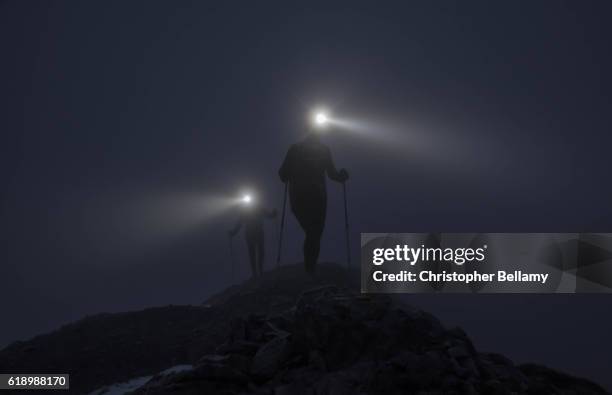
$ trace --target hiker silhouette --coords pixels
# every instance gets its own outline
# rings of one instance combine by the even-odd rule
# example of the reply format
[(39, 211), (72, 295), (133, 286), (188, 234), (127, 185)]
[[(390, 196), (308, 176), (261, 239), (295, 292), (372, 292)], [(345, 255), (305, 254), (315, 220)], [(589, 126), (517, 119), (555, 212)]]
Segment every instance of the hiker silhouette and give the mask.
[(337, 182), (344, 183), (350, 177), (345, 169), (337, 170), (334, 164), (330, 149), (320, 141), (320, 137), (316, 131), (311, 131), (304, 140), (290, 146), (279, 172), (280, 179), (284, 183), (288, 183), (291, 209), (306, 235), (303, 247), (305, 269), (310, 274), (314, 273), (320, 250), (320, 243), (325, 224), (327, 204), (327, 197), (325, 173), (331, 179)]
[(246, 230), (244, 231), (253, 278), (262, 275), (265, 256), (265, 247), (264, 218), (275, 218), (277, 214), (276, 209), (270, 210), (266, 209), (255, 201), (252, 201), (248, 204), (244, 204), (241, 208), (240, 216), (234, 227), (229, 232), (230, 237), (234, 237), (240, 230), (243, 224)]

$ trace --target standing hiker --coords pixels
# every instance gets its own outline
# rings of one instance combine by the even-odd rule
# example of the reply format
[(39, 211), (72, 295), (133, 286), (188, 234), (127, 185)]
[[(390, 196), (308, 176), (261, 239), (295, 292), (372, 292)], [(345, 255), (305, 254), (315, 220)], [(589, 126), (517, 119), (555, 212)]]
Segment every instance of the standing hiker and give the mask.
[(279, 171), (280, 180), (288, 185), (291, 209), (306, 235), (303, 247), (305, 268), (308, 273), (313, 274), (318, 260), (321, 238), (324, 228), (326, 216), (327, 198), (325, 173), (331, 179), (337, 182), (343, 183), (347, 181), (349, 177), (348, 172), (344, 169), (338, 171), (334, 165), (330, 149), (320, 141), (320, 137), (316, 131), (311, 131), (304, 140), (291, 146)]
[(252, 272), (252, 278), (262, 275), (265, 256), (265, 239), (263, 222), (265, 218), (274, 218), (277, 214), (275, 209), (271, 210), (266, 209), (255, 201), (249, 196), (245, 196), (241, 210), (240, 217), (235, 225), (229, 232), (230, 237), (236, 236), (243, 224), (245, 228), (245, 235)]

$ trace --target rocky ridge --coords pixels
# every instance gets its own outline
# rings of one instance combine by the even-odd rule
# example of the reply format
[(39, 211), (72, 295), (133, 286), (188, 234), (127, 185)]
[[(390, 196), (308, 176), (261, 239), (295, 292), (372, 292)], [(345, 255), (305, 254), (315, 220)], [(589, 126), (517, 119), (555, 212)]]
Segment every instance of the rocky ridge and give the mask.
[[(301, 266), (287, 265), (268, 272), (260, 279), (233, 286), (210, 298), (200, 306), (167, 306), (132, 312), (91, 316), (25, 342), (16, 342), (0, 352), (0, 371), (8, 373), (31, 372), (69, 372), (71, 376), (71, 393), (80, 394), (138, 377), (155, 375), (133, 394), (334, 394), (606, 394), (597, 384), (537, 365), (517, 365), (501, 355), (478, 352), (464, 331), (458, 328), (446, 328), (432, 315), (401, 303), (387, 295), (363, 295), (359, 293), (358, 275), (348, 277), (345, 269), (337, 265), (323, 264), (315, 277), (306, 276)], [(153, 375), (176, 365), (192, 365), (191, 369)]]
[[(347, 283), (345, 287), (331, 284), (314, 287), (301, 293), (296, 302), (276, 311), (263, 314), (252, 313), (232, 319), (226, 336), (213, 352), (202, 356), (193, 369), (171, 375), (155, 377), (134, 394), (198, 394), (203, 393), (293, 395), (300, 394), (434, 394), (606, 394), (604, 390), (596, 384), (537, 365), (517, 365), (502, 355), (478, 352), (464, 331), (458, 328), (447, 329), (432, 315), (399, 303), (391, 297), (382, 295), (360, 295)], [(220, 298), (228, 306), (246, 301), (239, 293)]]

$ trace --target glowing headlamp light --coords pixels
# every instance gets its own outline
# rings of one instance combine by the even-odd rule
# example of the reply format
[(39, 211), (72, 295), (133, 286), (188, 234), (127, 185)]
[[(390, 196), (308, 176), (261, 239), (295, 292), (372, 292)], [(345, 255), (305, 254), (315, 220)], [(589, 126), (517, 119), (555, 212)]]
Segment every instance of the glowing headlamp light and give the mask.
[(315, 114), (314, 122), (315, 121), (316, 126), (323, 126), (328, 122), (328, 118), (326, 114), (322, 112), (319, 112)]

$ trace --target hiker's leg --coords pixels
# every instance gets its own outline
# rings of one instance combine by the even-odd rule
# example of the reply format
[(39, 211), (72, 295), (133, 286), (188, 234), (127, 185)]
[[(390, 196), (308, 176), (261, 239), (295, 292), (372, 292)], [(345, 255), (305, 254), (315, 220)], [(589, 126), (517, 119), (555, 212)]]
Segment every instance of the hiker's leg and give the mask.
[(312, 273), (314, 272), (319, 258), (321, 241), (324, 228), (324, 223), (322, 222), (312, 223), (306, 232), (306, 236), (304, 244), (304, 252), (305, 262), (306, 268), (308, 272)]
[(247, 239), (248, 254), (252, 272), (252, 277), (254, 277), (257, 275), (256, 256), (256, 243), (251, 239)]
[(311, 194), (301, 199), (299, 203), (292, 207), (294, 214), (305, 234), (303, 249), (305, 269), (308, 273), (313, 273), (319, 256), (321, 239), (324, 227), (326, 214), (326, 204), (327, 200), (324, 194), (316, 193), (318, 194)]
[(265, 255), (265, 241), (263, 235), (262, 235), (258, 241), (257, 246), (258, 259), (257, 260), (257, 267), (258, 273), (260, 276), (263, 274), (263, 270)]

